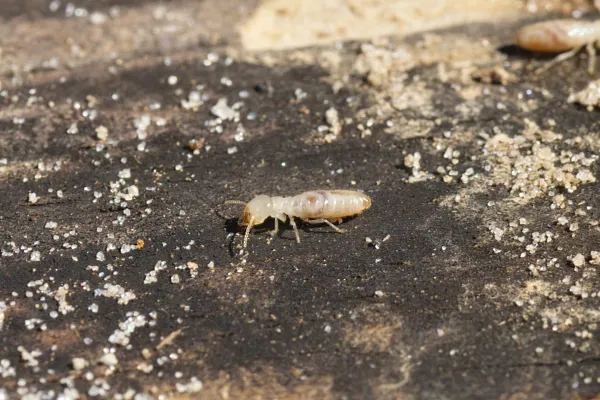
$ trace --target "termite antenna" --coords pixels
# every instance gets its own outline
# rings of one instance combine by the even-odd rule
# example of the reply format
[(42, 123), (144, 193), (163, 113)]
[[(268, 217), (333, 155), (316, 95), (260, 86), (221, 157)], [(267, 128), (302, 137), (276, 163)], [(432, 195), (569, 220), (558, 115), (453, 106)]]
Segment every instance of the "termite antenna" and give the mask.
[(254, 224), (255, 217), (253, 215), (250, 220), (246, 229), (243, 245), (244, 249), (247, 249), (247, 245), (250, 233), (251, 230)]
[(242, 205), (246, 205), (246, 202), (239, 200), (227, 200), (222, 204), (233, 204)]
[(218, 216), (224, 219), (228, 219), (228, 217), (224, 215), (222, 215), (220, 210), (218, 209), (220, 208), (224, 205), (234, 204), (237, 205), (246, 205), (246, 202), (239, 200), (228, 200), (226, 201), (225, 201), (220, 205), (217, 206), (217, 208), (216, 212)]

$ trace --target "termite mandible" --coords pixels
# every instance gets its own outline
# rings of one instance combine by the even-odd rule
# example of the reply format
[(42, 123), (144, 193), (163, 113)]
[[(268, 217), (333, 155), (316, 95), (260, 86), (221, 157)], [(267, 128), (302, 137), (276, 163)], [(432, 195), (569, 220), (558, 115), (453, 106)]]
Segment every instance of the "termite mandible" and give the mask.
[(347, 190), (315, 190), (288, 197), (261, 195), (255, 197), (247, 203), (236, 200), (229, 200), (224, 204), (238, 204), (245, 205), (244, 210), (238, 221), (239, 225), (246, 227), (243, 246), (246, 250), (251, 229), (255, 226), (262, 224), (269, 217), (275, 220), (275, 229), (270, 233), (275, 236), (279, 229), (279, 221), (284, 222), (289, 221), (295, 232), (296, 242), (300, 243), (300, 237), (294, 218), (299, 218), (307, 223), (314, 224), (325, 223), (339, 233), (345, 232), (333, 224), (333, 222), (341, 222), (343, 218), (360, 214), (371, 206), (371, 198), (362, 192)]

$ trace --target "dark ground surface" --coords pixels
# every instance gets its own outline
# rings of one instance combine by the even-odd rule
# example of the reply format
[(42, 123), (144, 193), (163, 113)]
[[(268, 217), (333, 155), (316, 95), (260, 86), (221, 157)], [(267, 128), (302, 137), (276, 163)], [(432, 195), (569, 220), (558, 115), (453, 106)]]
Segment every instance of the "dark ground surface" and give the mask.
[[(432, 179), (410, 184), (404, 156), (419, 151), (426, 171), (451, 162), (442, 156), (448, 143), (460, 150), (459, 177), (471, 166), (482, 183), (501, 174), (505, 166), (478, 134), (523, 137), (527, 119), (563, 135), (563, 140), (547, 144), (555, 154), (599, 154), (597, 114), (563, 101), (572, 87), (585, 87), (584, 56), (557, 67), (553, 72), (537, 78), (527, 67), (532, 61), (517, 51), (507, 55), (521, 80), (504, 86), (471, 83), (487, 93), (475, 101), (477, 114), (461, 111), (460, 104), (474, 105), (457, 94), (457, 82), (440, 80), (435, 64), (408, 68), (408, 82), (423, 82), (428, 100), (419, 107), (393, 111), (388, 118), (430, 127), (409, 139), (375, 119), (371, 136), (360, 138), (361, 111), (374, 105), (374, 95), (360, 76), (355, 76), (336, 94), (324, 79), (333, 74), (321, 66), (282, 62), (272, 66), (235, 59), (230, 63), (218, 47), (219, 60), (204, 64), (210, 49), (196, 48), (173, 54), (170, 66), (163, 62), (166, 55), (94, 63), (23, 73), (14, 68), (2, 76), (0, 119), (0, 377), (5, 395), (14, 398), (55, 398), (58, 394), (142, 399), (142, 392), (157, 398), (508, 399), (588, 399), (600, 392), (599, 297), (596, 264), (574, 267), (570, 257), (599, 250), (597, 183), (579, 184), (573, 191), (565, 190), (556, 175), (547, 178), (550, 187), (530, 201), (519, 203), (517, 194), (498, 181), (480, 186), (444, 182), (435, 172)], [(289, 195), (315, 188), (363, 190), (373, 198), (373, 208), (344, 223), (345, 235), (331, 234), (326, 227), (302, 227), (302, 243), (296, 244), (289, 226), (273, 241), (258, 231), (251, 236), (249, 256), (239, 256), (240, 235), (232, 237), (239, 208), (220, 206), (226, 199), (248, 199), (257, 194)], [(35, 2), (7, 1), (1, 17), (23, 25), (33, 18), (55, 18)], [(240, 122), (223, 121), (221, 134), (205, 124), (216, 117), (209, 110), (223, 96), (230, 105), (240, 100)], [(329, 144), (319, 140), (317, 130), (330, 106), (346, 119), (340, 138)], [(181, 102), (198, 83), (205, 102), (195, 111), (182, 109)], [(110, 283), (136, 295), (130, 302), (97, 293)], [(553, 242), (536, 243), (535, 255), (524, 248), (533, 241), (531, 232), (552, 232)], [(536, 155), (535, 138), (516, 146), (524, 157)], [(136, 138), (135, 120), (148, 113), (153, 122)], [(205, 138), (205, 147), (195, 156), (186, 146), (191, 138)], [(350, 43), (339, 52), (345, 60), (357, 57), (359, 44)], [(524, 242), (511, 221), (528, 219)], [(165, 262), (154, 283), (144, 282), (160, 260)], [(576, 231), (556, 223), (559, 215), (579, 224)], [(550, 208), (556, 194), (565, 194), (567, 207)], [(502, 240), (494, 240), (492, 222), (506, 231)], [(96, 138), (99, 125), (108, 128), (108, 141)], [(391, 236), (378, 247), (366, 245), (365, 237), (379, 240)], [(118, 197), (134, 184), (140, 194)], [(204, 384), (202, 389), (184, 386), (196, 378)], [(141, 239), (144, 245), (123, 253), (122, 245), (135, 245)], [(126, 331), (129, 343), (114, 339), (120, 331)], [(517, 169), (514, 151), (508, 155), (510, 168)], [(128, 331), (125, 323), (137, 317), (138, 326)], [(299, 101), (294, 93), (299, 88), (308, 95)], [(241, 141), (234, 139), (242, 124), (245, 132)], [(166, 83), (169, 75), (179, 78), (176, 86)], [(105, 353), (114, 353), (118, 362), (106, 361)], [(78, 120), (76, 135), (65, 133)], [(587, 166), (594, 175), (598, 171), (594, 161)], [(36, 203), (28, 201), (28, 193), (36, 193)], [(538, 268), (557, 257), (556, 265)], [(476, 29), (492, 32), (497, 28), (481, 26)], [(551, 159), (552, 166), (571, 163)], [(186, 267), (197, 262), (197, 274)], [(86, 360), (81, 369), (73, 358)], [(37, 250), (40, 261), (30, 260)]]

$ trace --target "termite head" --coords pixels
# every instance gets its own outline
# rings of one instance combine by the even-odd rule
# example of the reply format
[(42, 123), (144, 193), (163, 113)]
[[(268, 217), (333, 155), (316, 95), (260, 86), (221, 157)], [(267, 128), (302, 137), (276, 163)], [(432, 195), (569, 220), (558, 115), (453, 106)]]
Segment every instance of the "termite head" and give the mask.
[(273, 205), (272, 198), (266, 195), (257, 196), (247, 203), (237, 200), (230, 200), (225, 202), (225, 204), (239, 204), (245, 206), (242, 214), (238, 220), (238, 225), (242, 226), (246, 226), (246, 230), (244, 238), (244, 248), (247, 248), (247, 245), (251, 229), (256, 225), (260, 225), (268, 218), (274, 215), (272, 212)]
[(272, 202), (270, 197), (266, 195), (259, 195), (254, 198), (249, 202), (246, 205), (241, 216), (238, 221), (239, 225), (246, 226), (251, 223), (250, 222), (253, 218), (253, 224), (258, 225), (262, 224), (265, 220), (271, 216), (272, 212)]

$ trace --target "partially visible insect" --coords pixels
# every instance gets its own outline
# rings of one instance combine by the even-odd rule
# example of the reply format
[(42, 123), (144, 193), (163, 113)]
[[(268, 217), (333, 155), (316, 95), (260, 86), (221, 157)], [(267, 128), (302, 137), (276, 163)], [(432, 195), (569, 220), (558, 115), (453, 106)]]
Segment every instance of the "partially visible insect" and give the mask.
[(572, 57), (585, 47), (589, 55), (588, 73), (592, 74), (595, 68), (595, 64), (596, 54), (595, 47), (600, 40), (600, 20), (590, 21), (567, 19), (559, 19), (531, 24), (519, 29), (516, 35), (516, 44), (521, 48), (532, 51), (546, 53), (562, 53), (544, 67), (537, 71), (537, 73), (544, 72), (556, 64)]
[(353, 216), (361, 213), (372, 205), (370, 197), (363, 193), (349, 190), (316, 190), (305, 192), (295, 196), (288, 197), (260, 195), (255, 197), (248, 203), (235, 200), (226, 201), (225, 204), (238, 204), (245, 205), (244, 210), (238, 221), (239, 225), (246, 227), (243, 245), (246, 249), (251, 229), (255, 226), (262, 224), (269, 217), (275, 220), (275, 229), (270, 233), (274, 236), (279, 232), (279, 221), (286, 222), (288, 219), (294, 230), (297, 242), (300, 243), (300, 237), (294, 218), (299, 218), (307, 223), (314, 224), (325, 223), (339, 233), (345, 232), (331, 222), (341, 222), (344, 217)]

